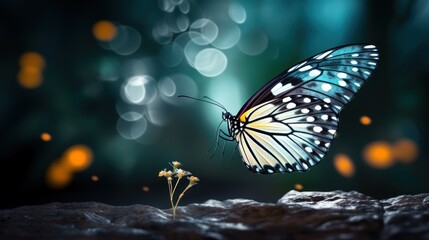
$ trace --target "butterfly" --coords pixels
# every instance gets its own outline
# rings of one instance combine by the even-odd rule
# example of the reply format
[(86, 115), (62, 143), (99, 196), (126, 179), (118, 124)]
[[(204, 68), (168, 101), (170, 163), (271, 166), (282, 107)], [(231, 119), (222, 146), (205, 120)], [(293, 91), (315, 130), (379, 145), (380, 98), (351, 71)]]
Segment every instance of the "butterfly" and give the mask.
[(218, 135), (225, 140), (236, 141), (244, 164), (252, 172), (261, 174), (288, 173), (298, 171), (306, 171), (320, 162), (328, 151), (338, 127), (340, 112), (366, 81), (376, 67), (379, 57), (376, 46), (369, 44), (353, 44), (330, 49), (309, 58), (281, 73), (258, 90), (242, 107), (236, 115), (232, 115), (219, 103), (212, 100), (212, 103), (223, 108), (222, 119), (227, 122), (228, 132), (220, 130)]

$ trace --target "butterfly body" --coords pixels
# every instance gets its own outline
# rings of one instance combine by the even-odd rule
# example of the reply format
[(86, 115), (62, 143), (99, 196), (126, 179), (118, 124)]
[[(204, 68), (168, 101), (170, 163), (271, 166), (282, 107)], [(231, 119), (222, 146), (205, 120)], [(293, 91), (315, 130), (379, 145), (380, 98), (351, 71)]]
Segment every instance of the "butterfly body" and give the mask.
[(223, 120), (227, 122), (228, 133), (224, 133), (228, 140), (236, 141), (244, 163), (248, 169), (256, 173), (267, 174), (300, 171), (306, 171), (321, 161), (328, 151), (337, 129), (339, 119), (338, 115), (341, 110), (353, 97), (375, 68), (378, 58), (378, 51), (374, 45), (364, 44), (358, 44), (334, 48), (323, 52), (297, 64), (291, 68), (283, 72), (266, 84), (249, 99), (235, 116), (226, 111), (223, 115)]

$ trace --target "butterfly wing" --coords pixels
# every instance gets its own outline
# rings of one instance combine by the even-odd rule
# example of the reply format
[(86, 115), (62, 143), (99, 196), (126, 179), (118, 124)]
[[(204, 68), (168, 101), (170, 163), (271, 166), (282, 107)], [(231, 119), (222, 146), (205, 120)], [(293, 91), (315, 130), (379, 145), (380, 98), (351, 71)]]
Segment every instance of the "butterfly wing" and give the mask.
[(245, 165), (252, 171), (259, 173), (268, 173), (301, 171), (305, 171), (320, 162), (328, 150), (335, 133), (338, 126), (338, 119), (337, 115), (330, 106), (318, 98), (302, 95), (295, 95), (288, 97), (285, 101), (273, 100), (267, 103), (262, 104), (252, 108), (242, 132), (237, 135), (239, 146)]
[(331, 99), (331, 105), (335, 106), (334, 111), (338, 113), (346, 103), (350, 101), (375, 68), (378, 61), (378, 49), (373, 45), (356, 44), (344, 46), (331, 49), (316, 55), (295, 65), (291, 68), (283, 72), (266, 84), (252, 96), (240, 110), (236, 116), (240, 116), (253, 107), (276, 98), (281, 98), (288, 95), (299, 94), (313, 96), (323, 100), (327, 98)]
[(298, 64), (279, 75), (259, 90), (243, 107), (237, 116), (244, 125), (243, 130), (236, 136), (243, 161), (250, 170), (259, 173), (266, 173), (304, 171), (317, 164), (326, 154), (338, 126), (338, 115), (340, 111), (353, 97), (375, 68), (378, 58), (378, 52), (374, 45), (349, 45), (328, 50)]

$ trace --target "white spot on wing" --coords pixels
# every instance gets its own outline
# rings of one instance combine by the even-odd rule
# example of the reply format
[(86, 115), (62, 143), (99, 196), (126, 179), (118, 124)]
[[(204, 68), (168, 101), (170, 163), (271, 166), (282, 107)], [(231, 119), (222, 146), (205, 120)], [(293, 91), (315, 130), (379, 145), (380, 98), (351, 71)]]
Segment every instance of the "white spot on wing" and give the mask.
[(354, 65), (358, 64), (359, 63), (355, 60), (353, 60), (349, 62)]
[[(278, 84), (274, 87), (273, 88), (271, 91), (273, 94), (274, 95), (276, 96), (292, 88), (293, 87), (291, 83), (289, 83), (283, 86), (278, 87)], [(280, 85), (282, 84), (280, 83), (279, 83)]]
[(310, 77), (315, 77), (320, 75), (321, 73), (321, 71), (317, 69), (314, 69), (310, 71), (309, 74)]
[(347, 78), (347, 73), (339, 72), (338, 74), (337, 72), (337, 77), (342, 78), (342, 79)]
[(332, 89), (332, 86), (331, 85), (327, 83), (323, 83), (321, 86), (322, 90), (326, 92)]
[(323, 129), (323, 128), (319, 126), (315, 126), (314, 128), (313, 126), (313, 131), (319, 133), (324, 130)]
[(323, 108), (319, 105), (316, 105), (315, 108), (315, 110), (321, 110)]
[(376, 63), (374, 62), (368, 62), (369, 65), (376, 65)]
[(327, 131), (330, 132), (328, 133), (335, 134), (336, 130), (332, 129), (331, 129)]
[(330, 103), (331, 101), (331, 99), (327, 97), (328, 98), (324, 98), (323, 101), (327, 103)]
[(344, 87), (348, 84), (343, 80), (339, 80), (338, 83), (340, 86)]
[(374, 48), (376, 47), (373, 45), (368, 45), (364, 46), (365, 49), (369, 49)]
[(301, 163), (304, 169), (307, 170), (308, 168), (307, 164), (304, 162)]
[(296, 104), (292, 102), (290, 104), (289, 102), (286, 106), (287, 109), (290, 109), (296, 107)]
[(304, 108), (300, 110), (302, 111), (301, 112), (305, 114), (309, 113), (310, 112), (309, 109)]
[(273, 93), (280, 89), (282, 87), (282, 83), (277, 83), (271, 90)]
[(303, 102), (304, 100), (304, 103), (310, 103), (311, 101), (311, 99), (309, 98), (304, 98)]
[(328, 50), (330, 51), (327, 51), (324, 53), (316, 57), (316, 59), (318, 59), (319, 60), (324, 58), (332, 52), (334, 51), (332, 50)]
[(305, 150), (310, 153), (313, 152), (312, 148), (311, 148), (307, 146), (306, 148), (305, 146)]
[(287, 98), (283, 98), (283, 102), (287, 102), (291, 101), (291, 97), (285, 97)]
[(315, 118), (311, 116), (310, 116), (306, 118), (307, 122), (314, 122), (315, 120)]
[(376, 53), (372, 53), (374, 54), (370, 54), (370, 56), (374, 56), (377, 57), (379, 55)]
[(358, 57), (360, 55), (356, 53), (351, 55), (353, 57)]
[(359, 69), (355, 67), (353, 68), (352, 69), (353, 72), (357, 72), (358, 70)]
[(324, 114), (326, 115), (322, 115), (321, 118), (321, 119), (326, 121), (327, 119), (328, 121), (328, 115)]
[(310, 65), (306, 65), (308, 66), (305, 66), (299, 69), (300, 72), (303, 72), (308, 70), (312, 68), (312, 66)]
[(302, 66), (306, 63), (308, 62), (306, 61), (305, 61), (301, 63), (296, 65), (288, 70), (288, 72), (290, 72), (296, 69), (297, 68), (301, 67)]

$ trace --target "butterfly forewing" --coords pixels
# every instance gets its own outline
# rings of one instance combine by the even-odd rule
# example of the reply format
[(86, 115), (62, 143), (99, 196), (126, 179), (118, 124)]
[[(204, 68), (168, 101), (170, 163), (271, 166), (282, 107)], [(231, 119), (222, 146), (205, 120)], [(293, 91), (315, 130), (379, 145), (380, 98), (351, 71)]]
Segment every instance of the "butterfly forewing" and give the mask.
[(375, 68), (378, 60), (378, 52), (375, 45), (351, 45), (328, 50), (297, 64), (279, 75), (264, 86), (242, 107), (237, 116), (244, 127), (242, 131), (235, 136), (245, 165), (251, 170), (258, 173), (273, 173), (282, 172), (305, 171), (320, 162), (327, 152), (338, 126), (338, 115), (341, 110), (354, 96)]
[(365, 45), (350, 45), (336, 48), (325, 51), (297, 64), (279, 75), (262, 87), (259, 91), (255, 93), (241, 109), (237, 115), (240, 116), (249, 109), (260, 104), (276, 98), (282, 98), (289, 95), (299, 94), (313, 96), (331, 103), (335, 107), (334, 111), (338, 113), (343, 108), (346, 103), (350, 101), (375, 68), (378, 60), (378, 49), (373, 45)]

